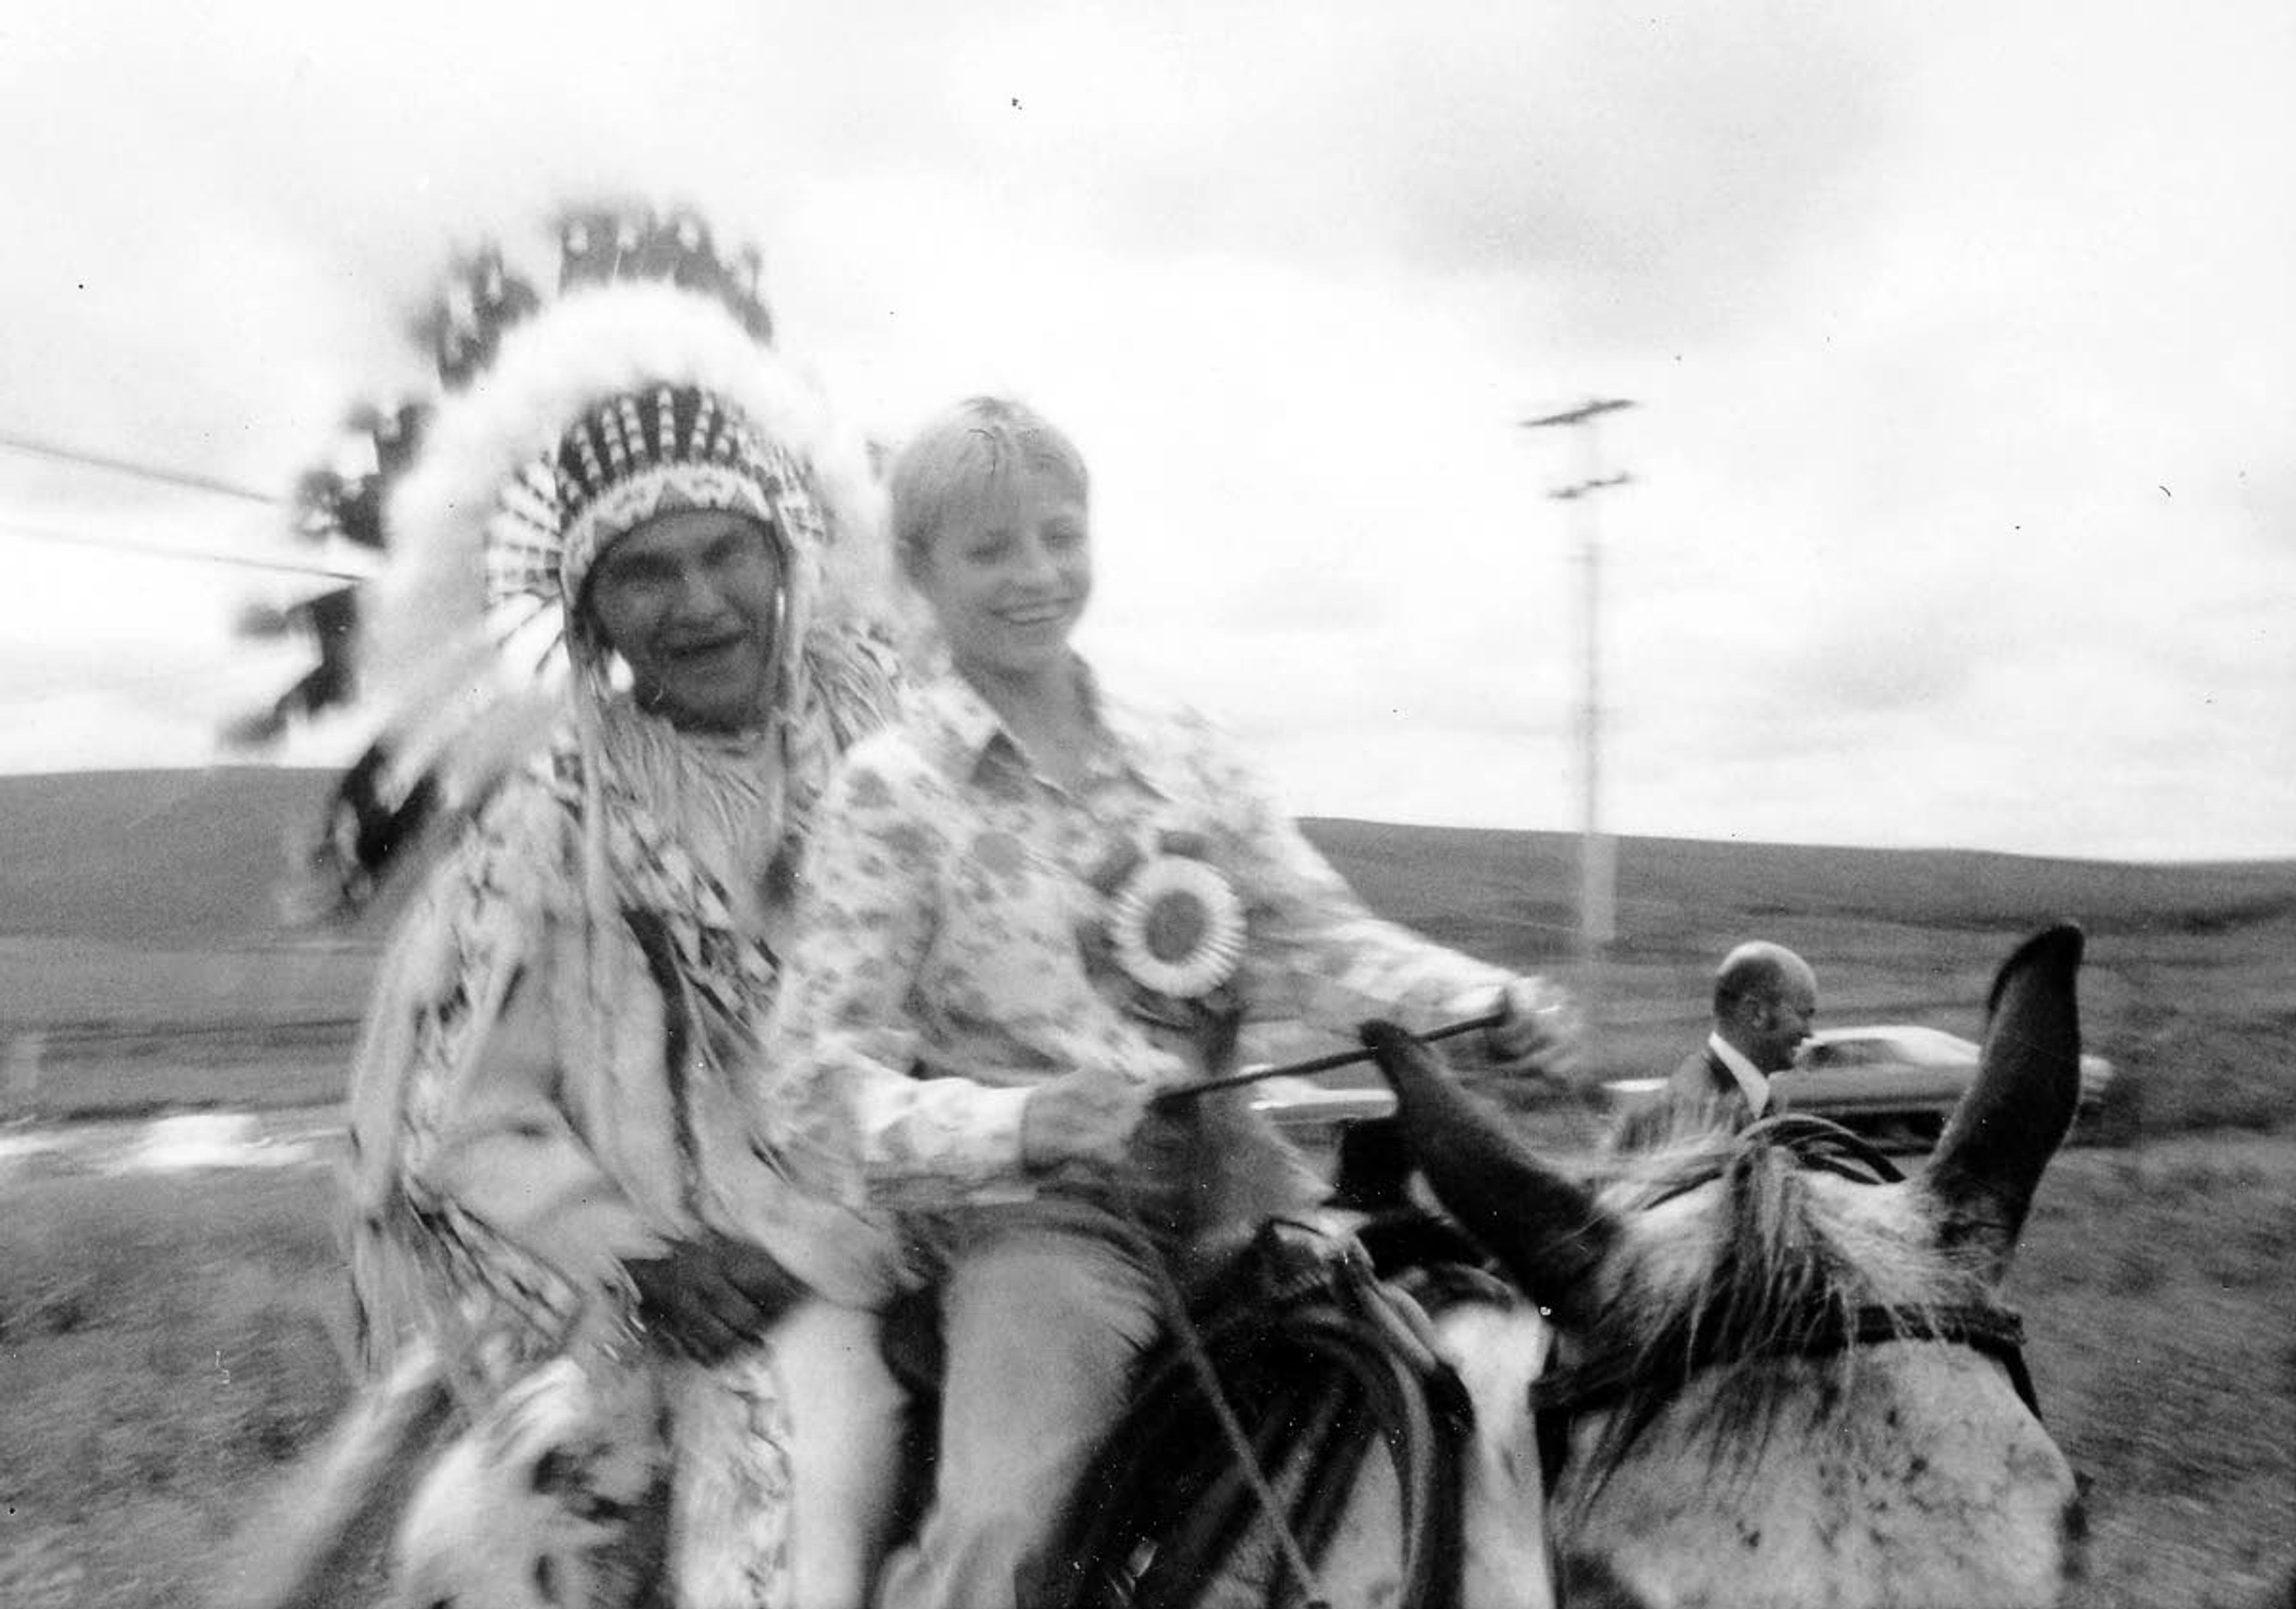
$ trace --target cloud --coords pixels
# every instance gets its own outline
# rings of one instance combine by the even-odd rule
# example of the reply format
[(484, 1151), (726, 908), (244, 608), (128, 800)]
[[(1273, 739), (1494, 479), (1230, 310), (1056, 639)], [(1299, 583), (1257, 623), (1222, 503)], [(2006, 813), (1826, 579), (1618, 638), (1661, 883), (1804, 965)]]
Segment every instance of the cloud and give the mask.
[[(2285, 615), (2296, 516), (2296, 327), (2278, 316), (2296, 234), (2296, 126), (2281, 81), (2296, 16), (2259, 3), (2152, 22), (2027, 3), (1903, 21), (1801, 0), (1732, 10), (1341, 4), (779, 8), (690, 0), (647, 11), (414, 0), (388, 11), (226, 0), (193, 12), (34, 0), (0, 33), (0, 168), (31, 228), (0, 264), (12, 323), (0, 425), (278, 488), (332, 445), (343, 408), (420, 374), (402, 326), (451, 250), (502, 233), (544, 261), (538, 219), (570, 193), (684, 196), (761, 245), (784, 338), (866, 424), (890, 437), (960, 394), (1018, 390), (1071, 428), (1095, 464), (1103, 588), (1089, 630), (1112, 672), (1204, 705), (1252, 738), (1317, 809), (1551, 825), (1570, 819), (1580, 527), (1543, 492), (1586, 472), (1570, 438), (1514, 422), (1599, 391), (1644, 405), (1605, 423), (1603, 463), (1636, 479), (1598, 502), (1612, 806), (1644, 830), (1903, 841), (2285, 846), (2296, 685)], [(189, 616), (233, 605), (117, 561), (111, 588), (10, 605), (8, 687), (51, 685), (40, 660), (91, 677)], [(4, 517), (189, 532), (212, 515), (12, 458), (0, 464)], [(20, 579), (48, 573), (11, 541)]]
[(1001, 151), (1040, 171), (1047, 210), (1090, 218), (1127, 256), (1173, 256), (1207, 249), (1316, 266), (1380, 263), (1441, 275), (1489, 274), (1562, 288), (1552, 308), (1563, 317), (1623, 329), (1729, 316), (1806, 237), (1857, 201), (1854, 178), (1891, 118), (1894, 41), (1823, 4), (1792, 3), (1739, 12), (1573, 12), (1452, 2), (1403, 10), (1361, 1), (1335, 6), (1168, 5), (1145, 13), (1097, 6), (986, 29), (962, 60), (958, 77), (1011, 87), (1019, 115), (1002, 119)]

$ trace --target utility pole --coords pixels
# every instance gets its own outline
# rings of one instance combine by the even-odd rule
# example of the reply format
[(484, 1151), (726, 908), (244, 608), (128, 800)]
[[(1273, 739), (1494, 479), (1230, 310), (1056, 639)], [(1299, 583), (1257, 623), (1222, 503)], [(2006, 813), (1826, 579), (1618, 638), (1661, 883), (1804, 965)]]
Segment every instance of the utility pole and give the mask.
[(1580, 711), (1582, 814), (1580, 836), (1578, 958), (1580, 989), (1593, 1000), (1603, 948), (1615, 937), (1615, 844), (1602, 825), (1601, 548), (1595, 493), (1631, 483), (1627, 472), (1603, 473), (1597, 424), (1601, 416), (1636, 406), (1626, 398), (1595, 398), (1554, 415), (1520, 422), (1522, 429), (1568, 428), (1577, 431), (1582, 450), (1580, 479), (1550, 491), (1549, 497), (1570, 505), (1577, 538), (1581, 586), (1582, 699)]

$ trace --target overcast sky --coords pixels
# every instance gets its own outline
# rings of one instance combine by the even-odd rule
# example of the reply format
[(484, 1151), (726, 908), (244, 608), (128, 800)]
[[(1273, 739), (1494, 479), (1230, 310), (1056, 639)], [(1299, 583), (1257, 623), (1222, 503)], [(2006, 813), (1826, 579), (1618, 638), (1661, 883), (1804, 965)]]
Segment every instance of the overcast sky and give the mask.
[[(761, 245), (782, 337), (865, 427), (891, 438), (961, 394), (1017, 390), (1070, 427), (1094, 464), (1101, 586), (1085, 644), (1111, 675), (1201, 704), (1250, 740), (1300, 813), (1547, 828), (1577, 825), (1578, 527), (1546, 491), (1585, 473), (1578, 440), (1517, 423), (1598, 394), (1641, 405), (1603, 422), (1601, 468), (1635, 481), (1602, 496), (1607, 825), (1626, 833), (2153, 857), (2296, 855), (2296, 10), (2284, 1), (2072, 8), (2047, 0), (1912, 6), (1332, 3), (489, 4), (13, 0), (0, 23), (0, 185), (18, 220), (0, 259), (0, 433), (149, 461), (277, 494), (330, 447), (346, 406), (420, 376), (402, 327), (452, 250), (494, 234), (546, 260), (539, 225), (561, 201), (606, 191), (698, 204), (726, 235)], [(275, 510), (0, 455), (0, 769), (206, 762), (217, 723), (284, 684), (285, 661), (233, 642), (226, 626), (261, 572), (69, 544), (95, 538), (276, 557), (286, 545)]]

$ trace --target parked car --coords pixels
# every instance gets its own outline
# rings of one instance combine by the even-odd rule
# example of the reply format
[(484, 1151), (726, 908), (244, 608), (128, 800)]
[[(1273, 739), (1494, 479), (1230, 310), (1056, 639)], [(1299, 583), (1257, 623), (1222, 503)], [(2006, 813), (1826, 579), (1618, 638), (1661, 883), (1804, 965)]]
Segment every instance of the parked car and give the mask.
[[(1345, 1136), (1395, 1114), (1397, 1099), (1384, 1085), (1352, 1078), (1345, 1084), (1320, 1084), (1300, 1077), (1277, 1076), (1253, 1087), (1250, 1104), (1319, 1163), (1333, 1160)], [(1552, 1153), (1587, 1151), (1596, 1145), (1606, 1124), (1595, 1092), (1582, 1086), (1541, 1080), (1485, 1076), (1469, 1069), (1462, 1078), (1468, 1089), (1496, 1105), (1521, 1138)]]
[[(1956, 1034), (1917, 1024), (1882, 1024), (1821, 1029), (1803, 1046), (1794, 1066), (1772, 1077), (1773, 1109), (1810, 1112), (1887, 1137), (1931, 1143), (1975, 1076), (1980, 1047)], [(2134, 1137), (2136, 1086), (2101, 1055), (2083, 1053), (2075, 1134), (2109, 1143), (2122, 1143)], [(1615, 1080), (1607, 1087), (1614, 1107), (1658, 1097), (1665, 1084), (1661, 1078)]]
[(1385, 1087), (1328, 1088), (1300, 1078), (1277, 1077), (1256, 1087), (1250, 1104), (1273, 1120), (1280, 1130), (1299, 1143), (1312, 1148), (1333, 1145), (1340, 1131), (1351, 1124), (1390, 1116), (1396, 1109), (1396, 1098)]

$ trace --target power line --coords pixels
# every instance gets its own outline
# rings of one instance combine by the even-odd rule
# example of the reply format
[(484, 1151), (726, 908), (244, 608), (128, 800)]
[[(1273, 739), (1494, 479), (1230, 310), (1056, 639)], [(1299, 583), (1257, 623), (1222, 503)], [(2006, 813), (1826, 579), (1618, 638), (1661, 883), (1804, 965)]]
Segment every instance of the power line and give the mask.
[(194, 472), (182, 471), (18, 436), (11, 432), (0, 431), (0, 448), (182, 488), (276, 506), (286, 501), (283, 497)]
[(165, 558), (353, 582), (369, 580), (375, 572), (374, 568), (346, 568), (308, 561), (271, 560), (191, 548), (159, 542), (73, 532), (0, 520), (0, 536), (94, 549), (119, 551)]
[(1632, 399), (1600, 398), (1587, 401), (1574, 407), (1541, 417), (1519, 422), (1519, 428), (1539, 428), (1581, 424), (1605, 414), (1636, 406)]
[(77, 671), (0, 692), (0, 710), (37, 707), (74, 693), (102, 695), (132, 694), (141, 689), (169, 683), (196, 682), (211, 685), (235, 673), (244, 673), (253, 661), (248, 656), (234, 654), (219, 659), (212, 658), (124, 675)]

